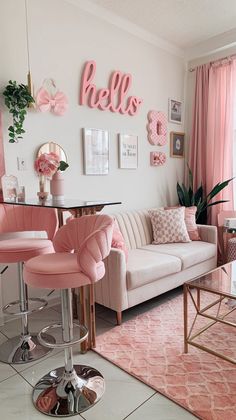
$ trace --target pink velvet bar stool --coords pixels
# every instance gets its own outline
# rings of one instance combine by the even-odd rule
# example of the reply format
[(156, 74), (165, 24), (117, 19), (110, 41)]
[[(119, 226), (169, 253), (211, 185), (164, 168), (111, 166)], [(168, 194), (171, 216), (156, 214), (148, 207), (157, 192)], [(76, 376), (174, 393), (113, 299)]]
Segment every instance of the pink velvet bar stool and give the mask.
[[(11, 315), (20, 316), (22, 325), (21, 335), (9, 339), (0, 345), (0, 361), (7, 363), (27, 363), (38, 359), (42, 357), (51, 350), (43, 346), (38, 342), (37, 333), (30, 334), (28, 324), (28, 314), (37, 310), (43, 309), (47, 304), (46, 300), (38, 298), (34, 298), (28, 299), (28, 292), (27, 287), (23, 280), (23, 263), (33, 257), (43, 254), (54, 252), (52, 241), (57, 229), (57, 215), (54, 209), (39, 208), (16, 205), (10, 205), (0, 204), (0, 263), (17, 263), (18, 267), (18, 278), (19, 300), (8, 304), (3, 308), (3, 312)], [(47, 238), (39, 238), (33, 237), (32, 232), (46, 232)], [(19, 236), (19, 232), (25, 232), (24, 237)], [(31, 232), (27, 238), (27, 233)]]
[[(88, 285), (92, 286), (105, 275), (105, 269), (103, 260), (110, 253), (113, 229), (113, 219), (106, 215), (91, 215), (72, 220), (58, 230), (53, 242), (56, 253), (35, 257), (28, 261), (24, 267), (24, 280), (30, 286), (49, 289), (59, 289), (61, 293), (61, 301), (62, 323), (49, 326), (41, 330), (38, 336), (41, 343), (50, 348), (63, 348), (65, 353), (65, 366), (53, 369), (39, 380), (33, 391), (33, 402), (37, 409), (45, 414), (52, 416), (72, 416), (84, 411), (91, 407), (102, 397), (105, 387), (104, 379), (100, 372), (89, 366), (73, 364), (72, 345), (76, 343), (82, 343), (88, 337), (88, 329), (82, 325), (77, 325), (79, 332), (78, 337), (74, 337), (72, 311), (72, 293), (71, 288), (76, 288)], [(53, 328), (62, 328), (62, 340), (54, 344), (48, 343), (42, 336), (49, 331)]]

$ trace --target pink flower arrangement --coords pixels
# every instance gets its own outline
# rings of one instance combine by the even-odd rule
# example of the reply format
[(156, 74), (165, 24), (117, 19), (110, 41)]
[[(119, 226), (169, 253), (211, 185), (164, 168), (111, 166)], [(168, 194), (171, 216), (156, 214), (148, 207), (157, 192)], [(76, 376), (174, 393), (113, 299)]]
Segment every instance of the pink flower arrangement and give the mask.
[(37, 157), (34, 163), (34, 167), (38, 175), (42, 175), (50, 179), (52, 178), (52, 177), (57, 171), (60, 165), (60, 159), (58, 155), (52, 152), (48, 153), (45, 153), (41, 154), (38, 158)]

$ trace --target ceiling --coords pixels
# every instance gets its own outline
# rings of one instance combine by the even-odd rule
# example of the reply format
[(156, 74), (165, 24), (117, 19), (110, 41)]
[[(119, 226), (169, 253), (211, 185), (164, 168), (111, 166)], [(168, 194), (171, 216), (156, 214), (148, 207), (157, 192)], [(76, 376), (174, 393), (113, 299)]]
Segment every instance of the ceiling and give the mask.
[(126, 19), (158, 37), (169, 42), (182, 49), (188, 49), (213, 37), (224, 33), (236, 28), (236, 0), (91, 0), (91, 2), (106, 9), (122, 18)]

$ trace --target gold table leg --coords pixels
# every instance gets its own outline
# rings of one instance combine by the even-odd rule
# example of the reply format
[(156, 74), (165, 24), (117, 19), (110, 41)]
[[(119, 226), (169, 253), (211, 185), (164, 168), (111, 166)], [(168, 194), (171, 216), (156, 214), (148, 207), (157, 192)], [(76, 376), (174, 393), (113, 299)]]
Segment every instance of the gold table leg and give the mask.
[[(81, 352), (84, 353), (88, 350), (96, 346), (96, 339), (95, 316), (95, 300), (94, 285), (90, 285), (79, 288), (73, 289), (73, 313), (76, 318), (79, 319), (79, 322), (87, 327), (89, 331), (88, 339), (81, 343)], [(80, 217), (84, 215), (91, 215), (101, 211), (104, 206), (95, 206), (93, 207), (84, 209), (82, 208), (74, 210), (75, 217)]]
[(188, 287), (185, 283), (184, 286), (184, 353), (188, 353)]

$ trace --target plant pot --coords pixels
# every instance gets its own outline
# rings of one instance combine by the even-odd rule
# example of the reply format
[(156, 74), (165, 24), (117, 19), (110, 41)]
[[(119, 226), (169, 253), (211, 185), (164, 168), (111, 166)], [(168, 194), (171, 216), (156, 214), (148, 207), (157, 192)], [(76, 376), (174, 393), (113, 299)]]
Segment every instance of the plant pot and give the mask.
[(50, 191), (53, 198), (53, 199), (60, 200), (64, 198), (64, 180), (62, 172), (58, 171), (53, 175), (53, 176), (50, 182)]

